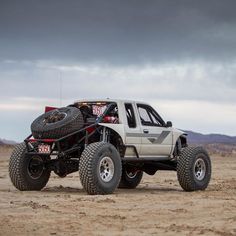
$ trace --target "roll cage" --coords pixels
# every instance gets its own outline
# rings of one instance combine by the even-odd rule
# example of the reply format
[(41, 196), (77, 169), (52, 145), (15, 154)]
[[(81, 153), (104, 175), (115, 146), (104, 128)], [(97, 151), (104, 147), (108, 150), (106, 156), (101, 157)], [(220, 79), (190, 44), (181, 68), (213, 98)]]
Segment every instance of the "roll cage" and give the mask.
[[(28, 153), (28, 154), (32, 155), (39, 154), (36, 147), (33, 146), (32, 143), (36, 142), (44, 144), (49, 144), (51, 148), (51, 149), (50, 153), (40, 153), (40, 155), (51, 155), (66, 156), (77, 151), (78, 151), (82, 152), (85, 147), (89, 144), (89, 140), (95, 133), (100, 134), (101, 137), (103, 127), (98, 125), (98, 124), (102, 122), (105, 116), (109, 114), (117, 105), (113, 102), (108, 104), (105, 110), (101, 116), (97, 116), (97, 118), (96, 119), (88, 119), (92, 117), (86, 117), (88, 118), (83, 128), (77, 131), (58, 139), (34, 139), (31, 133), (24, 141), (26, 145)], [(65, 149), (65, 142), (70, 142), (73, 138), (73, 146), (67, 149)], [(69, 106), (78, 106), (75, 104), (71, 105)]]

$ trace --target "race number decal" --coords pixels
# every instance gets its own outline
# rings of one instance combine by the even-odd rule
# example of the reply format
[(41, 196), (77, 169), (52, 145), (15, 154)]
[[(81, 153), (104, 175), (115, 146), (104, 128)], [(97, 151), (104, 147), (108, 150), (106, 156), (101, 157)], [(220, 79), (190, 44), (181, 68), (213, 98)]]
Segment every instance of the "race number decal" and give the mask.
[(94, 105), (93, 108), (93, 114), (99, 116), (101, 116), (104, 112), (106, 108), (106, 106), (102, 106)]

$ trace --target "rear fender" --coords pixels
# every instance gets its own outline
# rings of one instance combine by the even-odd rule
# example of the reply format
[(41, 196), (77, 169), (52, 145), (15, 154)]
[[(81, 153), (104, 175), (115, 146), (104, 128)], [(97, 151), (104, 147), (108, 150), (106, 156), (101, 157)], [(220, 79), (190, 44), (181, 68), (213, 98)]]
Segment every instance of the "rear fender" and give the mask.
[(103, 123), (99, 123), (100, 126), (105, 127), (106, 127), (112, 130), (120, 136), (122, 140), (123, 144), (125, 144), (125, 134), (124, 125), (122, 124), (115, 124)]

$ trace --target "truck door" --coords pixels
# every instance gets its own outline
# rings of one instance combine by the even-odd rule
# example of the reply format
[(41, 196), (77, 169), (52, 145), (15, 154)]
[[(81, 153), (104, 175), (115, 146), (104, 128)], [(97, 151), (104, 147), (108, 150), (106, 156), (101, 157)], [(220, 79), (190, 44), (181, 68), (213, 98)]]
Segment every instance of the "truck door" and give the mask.
[[(126, 118), (124, 124), (125, 128), (126, 140), (126, 145), (129, 147), (127, 147), (125, 156), (127, 157), (132, 156), (132, 157), (136, 157), (138, 152), (138, 156), (140, 154), (141, 140), (141, 129), (137, 122), (138, 116), (137, 111), (138, 110), (134, 109), (134, 104), (132, 103), (125, 103), (124, 106), (125, 110), (125, 114)], [(136, 150), (136, 151), (134, 150), (135, 148)]]
[(142, 136), (141, 141), (141, 145), (140, 156), (144, 156), (142, 157), (149, 156), (147, 157), (156, 156), (169, 156), (171, 152), (172, 146), (172, 128), (168, 127), (170, 128), (165, 127), (165, 123), (158, 114), (153, 108), (147, 105), (141, 104), (137, 104), (140, 119), (141, 125)]

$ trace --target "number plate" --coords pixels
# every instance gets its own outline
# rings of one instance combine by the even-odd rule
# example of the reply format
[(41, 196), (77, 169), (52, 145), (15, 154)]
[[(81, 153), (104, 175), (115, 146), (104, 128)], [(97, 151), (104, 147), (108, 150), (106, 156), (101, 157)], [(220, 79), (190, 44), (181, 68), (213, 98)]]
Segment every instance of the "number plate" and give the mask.
[(50, 145), (44, 144), (40, 144), (38, 147), (38, 152), (41, 153), (50, 153)]

